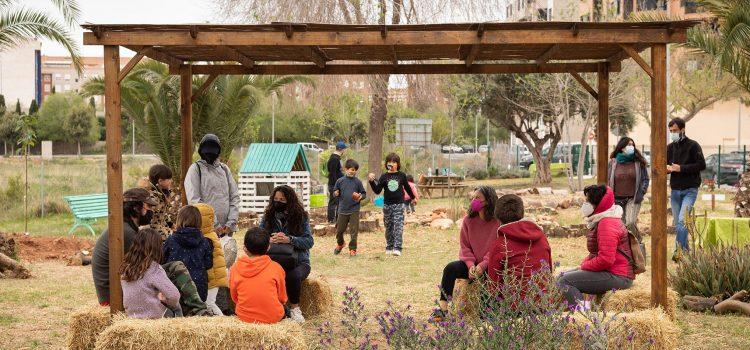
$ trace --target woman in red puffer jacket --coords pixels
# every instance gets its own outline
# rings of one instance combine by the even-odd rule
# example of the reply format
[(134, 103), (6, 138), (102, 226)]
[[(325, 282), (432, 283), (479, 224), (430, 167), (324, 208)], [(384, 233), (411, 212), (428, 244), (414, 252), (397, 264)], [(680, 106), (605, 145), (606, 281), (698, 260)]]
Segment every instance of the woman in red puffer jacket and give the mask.
[(579, 307), (588, 308), (587, 304), (583, 302), (583, 293), (589, 294), (600, 295), (612, 290), (627, 289), (631, 287), (635, 276), (628, 258), (631, 254), (628, 238), (628, 233), (621, 220), (623, 213), (622, 207), (614, 204), (614, 194), (612, 189), (604, 185), (593, 185), (585, 188), (586, 203), (581, 207), (581, 212), (590, 231), (587, 236), (587, 247), (589, 254), (582, 263), (580, 268), (563, 273), (558, 280), (558, 284), (568, 303), (571, 308)]

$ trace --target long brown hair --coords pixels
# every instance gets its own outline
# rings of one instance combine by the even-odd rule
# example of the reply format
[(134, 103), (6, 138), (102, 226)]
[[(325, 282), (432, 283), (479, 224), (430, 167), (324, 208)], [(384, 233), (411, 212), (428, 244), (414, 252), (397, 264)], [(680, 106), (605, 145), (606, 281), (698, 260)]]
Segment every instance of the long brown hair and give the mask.
[(182, 228), (187, 227), (200, 229), (202, 217), (198, 208), (192, 205), (188, 205), (183, 207), (179, 210), (176, 222), (176, 228)]
[(269, 202), (265, 210), (263, 220), (267, 230), (272, 230), (274, 224), (277, 211), (273, 204), (276, 192), (281, 192), (284, 196), (286, 198), (287, 204), (285, 211), (285, 217), (289, 231), (289, 235), (298, 236), (302, 234), (304, 222), (308, 219), (308, 215), (293, 188), (287, 185), (282, 185), (275, 187), (270, 196)]
[(140, 280), (153, 262), (160, 263), (162, 258), (162, 242), (161, 237), (153, 228), (145, 228), (138, 231), (135, 236), (132, 245), (125, 255), (123, 263), (120, 270), (122, 280), (130, 282)]

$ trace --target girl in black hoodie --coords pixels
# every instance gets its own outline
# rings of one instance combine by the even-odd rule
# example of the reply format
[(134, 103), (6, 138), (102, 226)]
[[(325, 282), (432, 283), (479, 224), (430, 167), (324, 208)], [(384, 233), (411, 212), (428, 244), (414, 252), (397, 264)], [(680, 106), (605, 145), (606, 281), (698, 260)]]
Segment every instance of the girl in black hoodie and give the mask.
[(208, 283), (208, 277), (207, 270), (213, 267), (213, 243), (207, 238), (205, 238), (200, 230), (201, 220), (201, 215), (199, 211), (196, 207), (188, 205), (179, 210), (176, 222), (177, 229), (173, 234), (168, 237), (163, 246), (163, 263), (175, 261), (181, 261), (187, 269), (195, 285), (201, 300), (205, 301), (207, 297)]

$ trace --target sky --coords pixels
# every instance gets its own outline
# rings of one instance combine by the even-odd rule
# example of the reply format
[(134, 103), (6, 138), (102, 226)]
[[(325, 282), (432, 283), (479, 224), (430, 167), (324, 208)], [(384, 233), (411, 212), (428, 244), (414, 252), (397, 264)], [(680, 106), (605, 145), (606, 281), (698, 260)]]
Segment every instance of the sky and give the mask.
[[(205, 22), (212, 19), (212, 9), (207, 0), (78, 0), (82, 13), (79, 23), (124, 24), (128, 23), (135, 24), (150, 24), (159, 23), (164, 24), (197, 23)], [(102, 46), (82, 46), (82, 36), (83, 30), (76, 25), (72, 34), (74, 39), (78, 42), (84, 56), (102, 56)], [(59, 14), (52, 5), (50, 0), (24, 0), (20, 2), (26, 7), (44, 10), (54, 15)], [(42, 55), (68, 55), (66, 50), (62, 46), (50, 41), (43, 41), (42, 48)], [(121, 55), (133, 55), (129, 50), (122, 49)], [(61, 16), (56, 17), (61, 20)]]

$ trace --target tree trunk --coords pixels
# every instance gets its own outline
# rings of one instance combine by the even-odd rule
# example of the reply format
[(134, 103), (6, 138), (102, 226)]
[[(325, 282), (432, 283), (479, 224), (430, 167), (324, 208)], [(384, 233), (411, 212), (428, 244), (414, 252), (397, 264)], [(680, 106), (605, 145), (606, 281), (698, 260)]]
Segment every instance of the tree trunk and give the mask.
[(77, 141), (77, 155), (80, 160), (81, 157), (81, 150), (80, 141)]
[(31, 277), (31, 274), (28, 269), (16, 261), (4, 254), (0, 252), (0, 271), (4, 275), (13, 278), (26, 279)]
[(27, 144), (25, 147), (25, 185), (24, 204), (25, 202), (24, 217), (25, 229), (24, 233), (28, 234), (28, 200), (29, 202), (28, 193), (29, 188), (28, 177), (28, 163), (29, 147)]
[[(381, 75), (373, 75), (369, 76), (369, 82), (372, 94), (372, 100), (369, 131), (368, 168), (370, 173), (374, 173), (377, 178), (383, 169), (382, 160), (384, 127), (384, 123), (387, 113), (388, 84), (389, 74), (383, 74)], [(371, 191), (368, 196), (373, 199)], [(368, 192), (370, 191), (368, 186)]]
[(586, 158), (589, 128), (590, 127), (589, 118), (587, 117), (584, 121), (584, 126), (580, 141), (581, 147), (578, 157), (577, 170), (576, 168), (577, 176), (577, 190), (581, 190), (583, 187), (583, 175), (585, 162)]

